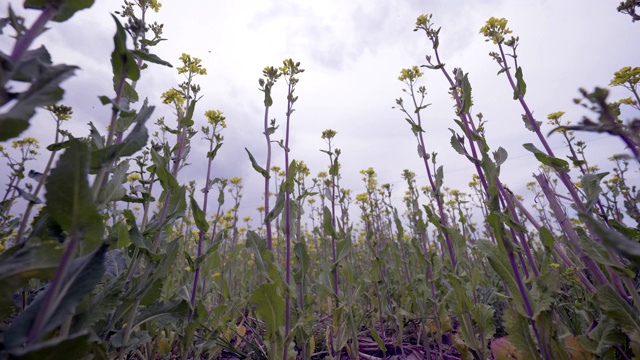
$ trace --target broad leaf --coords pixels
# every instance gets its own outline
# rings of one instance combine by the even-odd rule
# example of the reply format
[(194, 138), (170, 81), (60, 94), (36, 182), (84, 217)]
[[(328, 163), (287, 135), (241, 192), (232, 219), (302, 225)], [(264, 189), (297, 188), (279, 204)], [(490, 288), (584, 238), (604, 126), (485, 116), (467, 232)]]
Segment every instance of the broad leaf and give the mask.
[(266, 178), (270, 178), (270, 176), (267, 170), (263, 169), (256, 161), (254, 157), (249, 150), (245, 147), (245, 149), (248, 155), (252, 165), (252, 167), (264, 177)]
[(94, 0), (58, 0), (54, 1), (48, 0), (25, 0), (24, 5), (25, 8), (38, 9), (44, 10), (47, 6), (55, 8), (55, 15), (52, 20), (58, 22), (64, 22), (70, 18), (78, 11), (89, 8), (94, 4)]
[(35, 77), (28, 90), (18, 95), (16, 103), (8, 112), (0, 114), (0, 141), (4, 141), (19, 135), (29, 126), (29, 121), (34, 114), (36, 108), (55, 104), (62, 99), (64, 92), (59, 86), (60, 83), (72, 76), (77, 67), (64, 65), (46, 66), (43, 71)]
[(523, 79), (522, 71), (522, 67), (518, 67), (516, 71), (515, 75), (517, 82), (514, 92), (513, 99), (516, 100), (520, 97), (520, 98), (525, 96), (526, 92), (526, 84)]
[(75, 260), (71, 263), (65, 279), (61, 279), (62, 286), (59, 291), (49, 304), (49, 308), (45, 308), (45, 300), (51, 288), (49, 288), (14, 319), (5, 336), (5, 345), (7, 349), (14, 349), (24, 344), (28, 336), (34, 331), (33, 327), (37, 317), (44, 316), (45, 321), (40, 332), (35, 334), (35, 338), (38, 339), (48, 332), (60, 326), (88, 292), (92, 291), (105, 272), (104, 260), (108, 245), (104, 244), (90, 254)]
[(88, 146), (77, 139), (72, 139), (68, 149), (61, 155), (55, 168), (51, 171), (46, 184), (46, 201), (49, 215), (69, 234), (75, 233), (83, 239), (80, 243), (81, 254), (86, 254), (92, 251), (103, 242), (103, 220), (96, 208), (93, 201), (93, 196), (89, 186), (87, 178), (89, 170), (89, 151)]

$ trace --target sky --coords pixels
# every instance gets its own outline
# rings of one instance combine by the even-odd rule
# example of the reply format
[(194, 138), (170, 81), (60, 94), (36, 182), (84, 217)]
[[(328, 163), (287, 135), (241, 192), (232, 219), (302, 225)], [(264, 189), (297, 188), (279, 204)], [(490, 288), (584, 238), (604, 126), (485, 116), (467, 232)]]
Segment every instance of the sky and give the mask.
[[(242, 177), (244, 183), (241, 216), (259, 217), (256, 208), (261, 204), (263, 178), (253, 170), (243, 148), (247, 147), (263, 165), (266, 149), (263, 133), (263, 99), (257, 83), (265, 66), (281, 66), (284, 59), (299, 61), (303, 70), (295, 93), (299, 96), (291, 121), (291, 158), (307, 162), (313, 176), (329, 167), (328, 156), (319, 150), (327, 147), (320, 134), (327, 128), (338, 132), (333, 144), (342, 150), (342, 186), (351, 189), (354, 195), (365, 190), (359, 171), (373, 166), (380, 184), (391, 183), (394, 189), (394, 205), (400, 208), (405, 188), (401, 175), (404, 169), (415, 171), (420, 187), (428, 184), (424, 168), (416, 150), (416, 141), (402, 113), (392, 108), (404, 85), (397, 79), (401, 69), (425, 63), (425, 56), (433, 53), (425, 33), (413, 31), (416, 17), (429, 12), (440, 30), (440, 54), (449, 71), (458, 66), (469, 73), (474, 99), (473, 114), (484, 113), (488, 143), (493, 151), (500, 146), (509, 152), (509, 160), (503, 165), (502, 180), (515, 192), (528, 197), (525, 187), (539, 167), (533, 155), (521, 146), (530, 142), (541, 147), (535, 135), (524, 128), (520, 105), (514, 100), (505, 75), (497, 76), (498, 66), (487, 54), (497, 49), (477, 32), (491, 16), (508, 18), (513, 34), (520, 37), (519, 60), (527, 86), (526, 99), (538, 120), (546, 121), (546, 114), (565, 110), (564, 119), (577, 123), (585, 113), (572, 99), (579, 97), (578, 87), (607, 86), (614, 72), (625, 66), (638, 66), (640, 51), (637, 38), (640, 26), (616, 11), (617, 1), (587, 0), (535, 0), (435, 1), (333, 0), (317, 1), (285, 0), (225, 1), (215, 0), (162, 1), (160, 12), (148, 14), (148, 20), (164, 24), (164, 41), (151, 50), (174, 65), (173, 69), (152, 64), (143, 73), (137, 88), (141, 99), (147, 98), (156, 108), (150, 123), (162, 116), (170, 123), (173, 109), (161, 103), (160, 95), (184, 80), (175, 70), (182, 52), (200, 58), (209, 75), (197, 78), (203, 97), (196, 106), (196, 129), (205, 124), (204, 110), (222, 110), (227, 119), (224, 144), (214, 162), (213, 177)], [(120, 9), (121, 1), (97, 1), (92, 8), (77, 13), (67, 22), (49, 24), (50, 29), (35, 41), (33, 48), (45, 43), (55, 62), (80, 66), (75, 76), (61, 85), (66, 91), (62, 103), (74, 107), (74, 118), (64, 125), (77, 136), (87, 136), (89, 120), (102, 130), (108, 125), (110, 109), (99, 104), (98, 95), (112, 96), (110, 57), (115, 26), (110, 14)], [(455, 114), (446, 81), (440, 72), (426, 70), (420, 84), (427, 87), (427, 103), (433, 104), (423, 112), (427, 152), (438, 152), (438, 164), (444, 166), (445, 185), (465, 192), (474, 170), (471, 163), (451, 149), (449, 128), (455, 128)], [(606, 169), (609, 155), (626, 152), (620, 141), (602, 134), (578, 134), (578, 138), (586, 141), (588, 158)], [(181, 172), (180, 181), (196, 180), (201, 188), (206, 174), (206, 143), (196, 134), (187, 167)], [(53, 141), (54, 124), (47, 112), (39, 111), (23, 136), (35, 136), (45, 146)], [(274, 88), (274, 104), (269, 115), (284, 129), (287, 84), (280, 80)], [(9, 0), (15, 10), (31, 24), (38, 12), (22, 9), (22, 2)], [(560, 135), (548, 138), (559, 157), (567, 156)], [(3, 52), (10, 51), (12, 43), (4, 33), (0, 47)], [(272, 164), (284, 168), (282, 153), (277, 150)], [(611, 100), (628, 96), (620, 89), (612, 89)], [(32, 163), (34, 170), (43, 170), (46, 160), (44, 155), (42, 161)], [(7, 179), (8, 168), (1, 166), (0, 179)], [(285, 135), (280, 129), (273, 137), (281, 140)], [(547, 134), (552, 128), (546, 124), (542, 131)], [(5, 18), (7, 9), (1, 8), (0, 13)], [(637, 171), (629, 176), (638, 181)]]

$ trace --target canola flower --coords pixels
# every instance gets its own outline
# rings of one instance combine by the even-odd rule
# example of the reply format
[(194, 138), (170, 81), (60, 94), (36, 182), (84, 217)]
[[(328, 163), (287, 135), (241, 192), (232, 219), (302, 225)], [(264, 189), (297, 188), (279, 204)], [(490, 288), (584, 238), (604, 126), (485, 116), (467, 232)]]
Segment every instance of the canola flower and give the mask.
[(480, 33), (487, 37), (487, 41), (492, 40), (494, 44), (499, 44), (504, 42), (504, 36), (513, 32), (507, 26), (508, 20), (504, 18), (499, 18), (491, 17), (480, 30)]

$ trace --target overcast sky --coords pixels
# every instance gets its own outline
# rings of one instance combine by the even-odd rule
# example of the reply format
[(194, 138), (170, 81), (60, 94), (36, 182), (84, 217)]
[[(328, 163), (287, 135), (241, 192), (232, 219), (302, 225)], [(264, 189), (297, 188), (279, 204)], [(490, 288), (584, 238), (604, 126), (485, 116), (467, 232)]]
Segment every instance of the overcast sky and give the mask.
[[(396, 79), (401, 69), (425, 63), (425, 55), (432, 53), (425, 34), (412, 31), (418, 14), (431, 13), (435, 24), (440, 27), (440, 53), (449, 70), (459, 66), (470, 75), (474, 99), (473, 113), (484, 113), (489, 144), (493, 150), (502, 145), (510, 154), (501, 176), (511, 189), (526, 196), (524, 188), (539, 164), (521, 145), (529, 141), (541, 147), (534, 134), (523, 128), (520, 106), (513, 98), (506, 76), (495, 76), (499, 68), (487, 54), (496, 48), (477, 33), (490, 16), (507, 18), (514, 35), (520, 36), (519, 59), (527, 86), (527, 101), (540, 121), (554, 111), (566, 111), (564, 119), (578, 122), (584, 112), (572, 102), (581, 87), (607, 86), (614, 72), (625, 66), (638, 66), (640, 25), (615, 10), (619, 1), (586, 0), (460, 1), (388, 1), (378, 0), (270, 1), (164, 0), (159, 14), (150, 12), (148, 20), (165, 24), (164, 41), (152, 51), (178, 67), (178, 58), (183, 52), (202, 59), (209, 75), (198, 79), (204, 96), (196, 108), (196, 129), (205, 123), (204, 110), (219, 109), (226, 115), (228, 128), (224, 130), (225, 142), (214, 164), (214, 177), (242, 176), (245, 185), (242, 214), (258, 219), (255, 208), (261, 204), (262, 178), (251, 167), (243, 147), (248, 147), (260, 163), (264, 163), (263, 104), (257, 81), (264, 66), (280, 66), (283, 59), (292, 58), (305, 69), (297, 88), (298, 101), (292, 119), (291, 158), (305, 160), (314, 176), (327, 168), (329, 158), (318, 150), (327, 148), (320, 135), (324, 129), (336, 129), (335, 145), (342, 149), (342, 185), (358, 193), (364, 191), (359, 171), (372, 166), (379, 174), (379, 183), (393, 183), (398, 208), (405, 189), (400, 175), (405, 168), (416, 172), (420, 186), (428, 184), (411, 130), (399, 111), (392, 109), (404, 85)], [(50, 28), (33, 46), (44, 43), (52, 54), (54, 63), (77, 64), (80, 68), (75, 77), (62, 84), (66, 91), (63, 103), (74, 107), (74, 119), (65, 125), (77, 136), (87, 135), (89, 120), (102, 130), (108, 123), (110, 110), (99, 103), (98, 95), (112, 96), (110, 57), (115, 26), (109, 14), (120, 9), (120, 1), (97, 1), (93, 8), (78, 13), (66, 23), (50, 23)], [(449, 146), (449, 128), (455, 128), (453, 103), (448, 94), (448, 87), (440, 72), (426, 70), (422, 84), (428, 88), (427, 102), (434, 104), (423, 113), (428, 151), (439, 152), (438, 160), (445, 170), (445, 185), (465, 191), (474, 168)], [(160, 94), (184, 80), (174, 69), (152, 65), (142, 73), (137, 92), (157, 107), (152, 120), (162, 116), (171, 119), (171, 107), (161, 104)], [(607, 156), (624, 152), (621, 142), (603, 135), (577, 135), (588, 142), (588, 157), (605, 168)], [(195, 142), (189, 160), (192, 165), (181, 174), (181, 181), (192, 179), (204, 184), (206, 143)], [(24, 136), (35, 136), (45, 145), (53, 141), (53, 122), (45, 112), (37, 114)], [(276, 83), (272, 116), (284, 126), (285, 82)], [(558, 156), (565, 155), (559, 135), (550, 138)], [(278, 147), (273, 165), (284, 166)], [(0, 48), (7, 53), (10, 43), (5, 34)], [(627, 96), (623, 91), (613, 90), (612, 100)], [(20, 14), (22, 1), (10, 1)], [(6, 179), (7, 167), (0, 167), (0, 177)], [(30, 24), (36, 11), (27, 11)], [(273, 136), (278, 140), (285, 135), (281, 130)], [(6, 8), (1, 8), (2, 17), (6, 17)]]

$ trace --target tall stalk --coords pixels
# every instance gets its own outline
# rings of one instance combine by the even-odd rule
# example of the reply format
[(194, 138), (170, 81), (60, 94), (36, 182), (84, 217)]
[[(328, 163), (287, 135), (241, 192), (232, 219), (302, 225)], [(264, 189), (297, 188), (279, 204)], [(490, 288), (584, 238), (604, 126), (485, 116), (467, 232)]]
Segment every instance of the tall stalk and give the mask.
[[(293, 189), (293, 183), (288, 183), (290, 181), (290, 168), (289, 155), (290, 149), (289, 145), (290, 135), (290, 120), (294, 110), (293, 106), (299, 97), (293, 95), (299, 79), (295, 76), (305, 71), (299, 67), (300, 65), (299, 61), (294, 63), (292, 59), (287, 59), (280, 70), (283, 75), (288, 86), (287, 98), (286, 121), (286, 125), (284, 145), (285, 169), (285, 178), (288, 184), (284, 187), (285, 195), (285, 230), (286, 252), (285, 267), (286, 265), (285, 276), (286, 285), (290, 287), (291, 267), (291, 211), (290, 207), (291, 193)], [(290, 295), (288, 291), (285, 291), (285, 339), (289, 336), (290, 328)], [(285, 347), (283, 360), (287, 360), (287, 347)]]
[(273, 246), (271, 219), (269, 218), (270, 208), (270, 184), (269, 169), (271, 168), (272, 146), (271, 135), (276, 131), (275, 120), (269, 121), (269, 110), (273, 103), (271, 92), (274, 84), (281, 75), (280, 71), (273, 67), (265, 67), (263, 70), (263, 78), (259, 79), (260, 90), (264, 93), (264, 134), (266, 141), (267, 148), (266, 163), (266, 171), (262, 174), (264, 177), (264, 212), (267, 249), (272, 250)]

